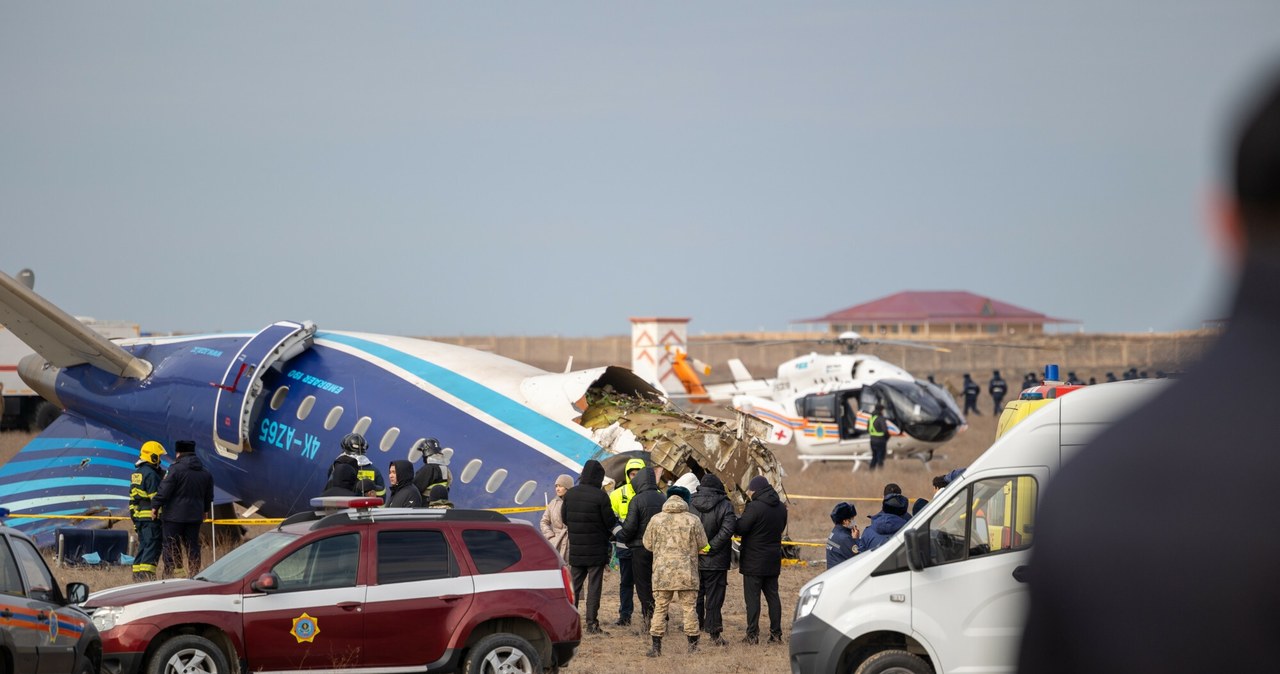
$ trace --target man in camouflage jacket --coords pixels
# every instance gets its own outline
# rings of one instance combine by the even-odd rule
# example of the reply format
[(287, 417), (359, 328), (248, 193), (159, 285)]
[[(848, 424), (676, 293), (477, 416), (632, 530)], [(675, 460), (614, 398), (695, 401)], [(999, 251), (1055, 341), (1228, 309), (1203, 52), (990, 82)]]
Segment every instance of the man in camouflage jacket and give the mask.
[(689, 512), (686, 500), (677, 494), (668, 497), (660, 512), (652, 517), (643, 535), (643, 546), (653, 554), (653, 590), (655, 605), (650, 627), (652, 647), (647, 656), (654, 657), (661, 654), (661, 641), (665, 632), (668, 607), (673, 601), (682, 608), (684, 627), (691, 653), (697, 650), (699, 630), (695, 607), (699, 578), (698, 554), (708, 543), (701, 521)]

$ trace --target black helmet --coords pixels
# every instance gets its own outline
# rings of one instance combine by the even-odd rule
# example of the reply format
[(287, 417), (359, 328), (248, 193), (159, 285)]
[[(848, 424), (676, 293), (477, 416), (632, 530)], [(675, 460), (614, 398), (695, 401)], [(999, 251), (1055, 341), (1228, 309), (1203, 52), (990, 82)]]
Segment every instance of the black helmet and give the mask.
[(426, 438), (420, 448), (423, 454), (428, 456), (438, 454), (442, 452), (442, 448), (437, 438)]
[(341, 448), (346, 452), (357, 454), (365, 454), (367, 450), (367, 441), (360, 433), (349, 433), (341, 440)]

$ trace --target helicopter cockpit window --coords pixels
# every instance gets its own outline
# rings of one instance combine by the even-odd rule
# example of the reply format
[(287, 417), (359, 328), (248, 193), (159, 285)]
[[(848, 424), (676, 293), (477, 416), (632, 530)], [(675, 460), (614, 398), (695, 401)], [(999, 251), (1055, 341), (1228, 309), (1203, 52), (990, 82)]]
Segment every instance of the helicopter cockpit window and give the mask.
[(887, 407), (893, 410), (892, 417), (900, 421), (917, 421), (937, 418), (943, 411), (942, 404), (928, 391), (913, 381), (887, 380), (876, 382), (875, 386), (888, 402)]
[(832, 420), (836, 420), (837, 408), (836, 394), (824, 394), (822, 395), (807, 395), (797, 403), (798, 411), (802, 417)]

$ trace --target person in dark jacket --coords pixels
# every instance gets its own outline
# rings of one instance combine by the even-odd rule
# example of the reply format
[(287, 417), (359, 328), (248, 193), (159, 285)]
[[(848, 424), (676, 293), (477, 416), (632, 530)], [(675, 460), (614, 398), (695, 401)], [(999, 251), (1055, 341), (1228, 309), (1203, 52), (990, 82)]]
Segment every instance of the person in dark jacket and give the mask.
[[(195, 451), (195, 442), (188, 440), (180, 440), (175, 443), (176, 459), (162, 480), (152, 503), (159, 512), (164, 534), (163, 556), (167, 575), (172, 576), (182, 574), (193, 576), (200, 566), (199, 530), (207, 512), (211, 510), (214, 484), (212, 474), (205, 470)], [(184, 569), (181, 560), (185, 551), (186, 564)]]
[[(1280, 538), (1258, 517), (1274, 510), (1275, 477), (1280, 474), (1280, 454), (1270, 445), (1267, 420), (1276, 415), (1272, 373), (1280, 372), (1280, 136), (1280, 68), (1276, 68), (1239, 125), (1232, 159), (1234, 192), (1215, 204), (1223, 241), (1235, 255), (1229, 259), (1238, 273), (1228, 322), (1214, 344), (1175, 382), (1096, 436), (1066, 464), (1045, 491), (1035, 523), (1035, 542), (1029, 563), (1029, 607), (1018, 670), (1024, 674), (1155, 672), (1173, 674), (1276, 671), (1275, 635), (1280, 633), (1280, 588), (1275, 581), (1280, 562)], [(1212, 532), (1214, 544), (1185, 546), (1169, 540), (1168, 521), (1182, 531)]]
[(389, 484), (387, 507), (408, 508), (422, 507), (423, 503), (421, 494), (413, 480), (414, 472), (412, 463), (406, 459), (395, 460), (390, 463), (388, 474)]
[(334, 496), (358, 496), (355, 490), (357, 481), (357, 472), (354, 464), (344, 463), (335, 463), (332, 467), (329, 481), (321, 495), (325, 497)]
[(764, 476), (755, 476), (748, 484), (747, 492), (750, 500), (735, 524), (735, 533), (741, 537), (739, 569), (743, 577), (743, 589), (747, 612), (746, 643), (755, 644), (759, 642), (760, 597), (763, 592), (768, 608), (770, 627), (769, 643), (782, 643), (781, 604), (778, 592), (778, 578), (780, 574), (782, 553), (781, 540), (787, 525), (787, 508), (775, 490)]
[(964, 373), (963, 387), (964, 407), (963, 414), (969, 414), (980, 415), (976, 404), (977, 398), (980, 393), (980, 386), (971, 377), (970, 373)]
[(450, 500), (448, 487), (441, 484), (436, 484), (429, 489), (427, 507), (434, 508), (450, 509), (454, 508), (454, 503)]
[(997, 417), (1001, 415), (1003, 400), (1007, 392), (1007, 384), (1000, 374), (999, 370), (993, 370), (993, 375), (988, 384), (988, 391), (993, 400), (994, 406), (993, 414)]
[(420, 455), (423, 461), (422, 467), (418, 469), (414, 476), (413, 480), (423, 498), (424, 502), (429, 501), (430, 489), (437, 485), (450, 486), (451, 476), (447, 465), (448, 461), (439, 442), (436, 438), (426, 438), (420, 445), (409, 451), (409, 459), (412, 463)]
[(861, 536), (858, 540), (858, 552), (866, 552), (875, 549), (886, 542), (907, 523), (908, 517), (907, 513), (909, 505), (906, 497), (901, 494), (889, 494), (884, 497), (882, 504), (882, 511), (869, 517), (871, 524), (863, 531)]
[(732, 539), (737, 518), (732, 505), (727, 497), (722, 481), (712, 473), (705, 473), (701, 479), (697, 490), (690, 499), (691, 512), (700, 518), (709, 543), (699, 557), (700, 582), (695, 607), (701, 629), (710, 635), (712, 644), (721, 646), (727, 643), (721, 634), (723, 630), (722, 609), (726, 594), (728, 573), (732, 559)]
[(869, 463), (869, 470), (882, 469), (887, 455), (887, 449), (889, 438), (889, 431), (887, 421), (884, 415), (884, 405), (876, 404), (868, 421), (868, 426), (867, 430), (870, 437), (869, 441), (871, 453), (871, 459)]
[(583, 467), (578, 484), (566, 492), (564, 498), (563, 515), (570, 543), (568, 562), (572, 577), (575, 606), (581, 600), (584, 580), (587, 586), (585, 630), (588, 634), (603, 634), (598, 618), (603, 572), (612, 557), (610, 538), (620, 536), (620, 529), (608, 496), (601, 488), (605, 470), (598, 460), (588, 460)]
[(651, 466), (644, 466), (639, 469), (631, 480), (636, 492), (628, 504), (626, 517), (618, 539), (626, 544), (631, 552), (633, 577), (643, 616), (643, 625), (648, 626), (654, 609), (654, 599), (652, 589), (653, 555), (643, 544), (643, 536), (652, 517), (661, 512), (667, 497), (658, 490)]
[(826, 561), (828, 570), (858, 554), (856, 540), (859, 534), (852, 520), (856, 515), (856, 507), (846, 502), (840, 502), (833, 509), (830, 516), (835, 525), (826, 542)]

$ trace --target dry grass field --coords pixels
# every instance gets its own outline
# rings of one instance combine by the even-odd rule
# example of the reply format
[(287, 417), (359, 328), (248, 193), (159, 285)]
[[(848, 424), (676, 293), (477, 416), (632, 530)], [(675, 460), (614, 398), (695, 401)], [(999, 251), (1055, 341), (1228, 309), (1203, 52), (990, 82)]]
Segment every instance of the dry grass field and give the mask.
[[(990, 446), (996, 422), (990, 414), (990, 399), (981, 399), (982, 416), (971, 417), (968, 430), (943, 448), (927, 470), (918, 460), (891, 460), (884, 471), (873, 474), (865, 470), (851, 471), (848, 463), (815, 464), (803, 471), (791, 448), (777, 451), (787, 473), (784, 486), (791, 499), (789, 507), (789, 535), (796, 541), (822, 543), (832, 527), (827, 513), (839, 499), (852, 500), (858, 509), (858, 524), (865, 524), (866, 516), (878, 511), (878, 501), (886, 481), (898, 482), (909, 499), (932, 497), (931, 477), (968, 464)], [(728, 647), (705, 646), (697, 655), (687, 655), (676, 614), (669, 626), (664, 657), (655, 660), (643, 657), (650, 639), (635, 625), (629, 628), (607, 627), (608, 635), (585, 635), (570, 672), (610, 674), (623, 669), (631, 674), (669, 672), (675, 665), (682, 671), (695, 667), (703, 674), (754, 671), (789, 672), (787, 645), (748, 645), (739, 643), (746, 629), (741, 576), (731, 570), (724, 614)], [(789, 634), (796, 597), (801, 586), (823, 570), (824, 548), (802, 546), (800, 556), (803, 564), (785, 568), (780, 579), (785, 634)], [(131, 582), (130, 572), (123, 568), (65, 567), (56, 570), (60, 582), (83, 581), (96, 590)], [(602, 624), (617, 618), (617, 573), (606, 573), (601, 611)], [(6, 461), (32, 437), (24, 433), (0, 432), (0, 462)], [(767, 615), (762, 615), (762, 631), (767, 631)], [(211, 561), (211, 551), (205, 550), (205, 561)]]

